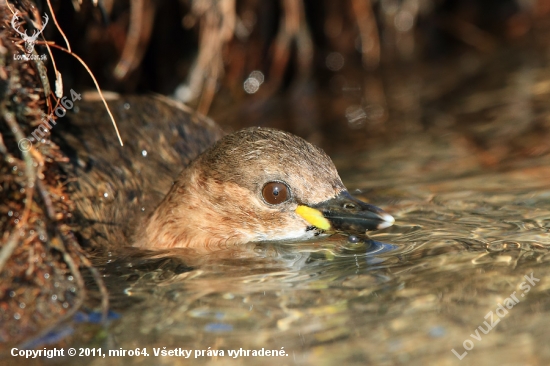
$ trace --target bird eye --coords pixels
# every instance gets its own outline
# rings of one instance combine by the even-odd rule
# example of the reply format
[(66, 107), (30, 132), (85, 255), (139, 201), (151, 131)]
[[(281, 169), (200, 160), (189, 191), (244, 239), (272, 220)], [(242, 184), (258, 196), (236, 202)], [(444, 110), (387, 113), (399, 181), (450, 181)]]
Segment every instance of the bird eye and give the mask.
[(286, 184), (279, 182), (269, 182), (263, 187), (262, 191), (262, 195), (265, 201), (270, 204), (276, 205), (282, 203), (286, 201), (290, 198), (290, 194), (289, 189)]

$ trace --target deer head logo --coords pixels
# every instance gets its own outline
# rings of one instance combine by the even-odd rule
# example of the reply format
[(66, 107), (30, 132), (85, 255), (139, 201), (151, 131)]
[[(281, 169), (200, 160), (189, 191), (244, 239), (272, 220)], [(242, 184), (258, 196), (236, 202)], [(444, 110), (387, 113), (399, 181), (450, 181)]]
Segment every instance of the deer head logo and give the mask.
[(36, 41), (39, 35), (42, 33), (48, 22), (49, 18), (46, 13), (44, 16), (44, 22), (42, 27), (39, 31), (35, 30), (31, 37), (26, 32), (22, 32), (18, 29), (19, 25), (15, 22), (19, 20), (18, 12), (16, 12), (12, 18), (11, 24), (13, 28), (22, 38), (25, 42), (25, 48), (27, 53), (29, 54), (33, 52)]

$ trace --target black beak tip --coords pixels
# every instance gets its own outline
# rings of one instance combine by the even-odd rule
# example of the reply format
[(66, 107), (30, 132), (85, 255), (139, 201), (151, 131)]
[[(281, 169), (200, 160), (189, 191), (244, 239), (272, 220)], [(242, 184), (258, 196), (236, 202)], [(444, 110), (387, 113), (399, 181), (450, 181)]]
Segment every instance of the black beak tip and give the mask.
[(391, 226), (395, 223), (395, 219), (390, 215), (379, 208), (375, 206), (368, 204), (353, 197), (345, 190), (337, 196), (316, 206), (322, 212), (324, 217), (330, 222), (332, 228), (338, 230), (346, 232), (347, 231), (363, 232), (371, 230), (380, 230)]

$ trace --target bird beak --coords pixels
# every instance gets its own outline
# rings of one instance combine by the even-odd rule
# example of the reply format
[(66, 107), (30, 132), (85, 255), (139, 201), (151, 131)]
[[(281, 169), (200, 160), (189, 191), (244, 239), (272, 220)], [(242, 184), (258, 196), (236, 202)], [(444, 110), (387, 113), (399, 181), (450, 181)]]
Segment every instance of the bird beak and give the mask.
[(392, 226), (396, 220), (393, 217), (377, 207), (361, 201), (351, 196), (347, 191), (344, 191), (337, 196), (331, 199), (312, 206), (299, 205), (296, 212), (310, 224), (322, 230), (346, 231), (364, 232), (368, 230), (377, 230), (386, 228)]

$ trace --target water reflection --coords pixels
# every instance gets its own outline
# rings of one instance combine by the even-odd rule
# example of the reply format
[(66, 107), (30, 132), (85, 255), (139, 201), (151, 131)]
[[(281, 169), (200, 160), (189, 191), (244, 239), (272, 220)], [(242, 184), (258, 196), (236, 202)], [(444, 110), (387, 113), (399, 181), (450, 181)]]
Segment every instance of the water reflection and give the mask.
[(384, 262), (386, 256), (403, 251), (398, 246), (370, 239), (364, 236), (354, 236), (351, 242), (346, 235), (337, 235), (303, 243), (253, 243), (235, 246), (213, 252), (204, 252), (186, 248), (180, 248), (163, 251), (146, 251), (129, 248), (118, 252), (110, 252), (110, 259), (98, 258), (97, 264), (105, 274), (105, 279), (109, 288), (118, 288), (117, 294), (139, 298), (144, 291), (145, 299), (151, 292), (155, 293), (160, 285), (164, 288), (160, 291), (163, 295), (168, 286), (175, 289), (196, 292), (202, 296), (208, 293), (222, 292), (232, 299), (234, 295), (227, 295), (232, 292), (251, 293), (289, 287), (301, 282), (307, 278), (309, 283), (312, 279), (323, 280), (326, 275), (326, 269), (331, 269), (335, 266), (349, 266), (351, 270), (357, 271)]

